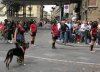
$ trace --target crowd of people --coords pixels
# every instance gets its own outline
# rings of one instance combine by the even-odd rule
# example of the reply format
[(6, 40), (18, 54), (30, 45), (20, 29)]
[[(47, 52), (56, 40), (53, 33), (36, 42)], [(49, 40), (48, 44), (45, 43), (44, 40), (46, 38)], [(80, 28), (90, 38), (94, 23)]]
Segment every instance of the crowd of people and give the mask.
[[(46, 23), (52, 24), (51, 25), (51, 29), (52, 39), (53, 40), (52, 44), (52, 48), (55, 49), (55, 46), (56, 40), (62, 42), (63, 44), (72, 43), (82, 43), (89, 44), (90, 46), (90, 51), (93, 51), (93, 47), (95, 43), (98, 44), (100, 44), (100, 22), (98, 21), (86, 21), (74, 20), (74, 21), (66, 19), (62, 19), (59, 23), (58, 21), (54, 19), (55, 20), (52, 20)], [(34, 44), (35, 38), (37, 30), (37, 25), (35, 20), (25, 21), (24, 22), (20, 20), (20, 21), (15, 22), (13, 21), (8, 21), (6, 18), (5, 21), (3, 25), (4, 25), (2, 36), (6, 39), (8, 43), (12, 43), (15, 42), (15, 45), (18, 49), (18, 45), (19, 47), (24, 41), (25, 43), (24, 33), (30, 31), (31, 33), (30, 32), (31, 40), (31, 44), (35, 45)], [(43, 22), (41, 21), (40, 20), (39, 26), (43, 26)]]
[(37, 26), (35, 20), (26, 21), (22, 21), (22, 20), (16, 22), (14, 21), (9, 21), (6, 19), (5, 18), (4, 23), (1, 23), (0, 26), (0, 31), (2, 31), (2, 35), (7, 42), (10, 43), (15, 43), (15, 47), (18, 48), (20, 48), (18, 47), (22, 45), (22, 43), (25, 43), (25, 39), (24, 34), (30, 31), (31, 40), (31, 44), (35, 45), (34, 44), (35, 38), (37, 30)]
[(95, 43), (98, 44), (100, 44), (100, 26), (99, 21), (91, 21), (87, 22), (89, 21), (85, 21), (75, 20), (76, 21), (66, 20), (64, 19), (60, 22), (55, 21), (57, 20), (52, 20), (51, 24), (53, 24), (52, 27), (52, 35), (53, 39), (52, 48), (55, 48), (55, 42), (56, 40), (60, 41), (64, 44), (71, 43), (81, 43), (90, 44), (90, 51), (93, 51), (93, 47)]

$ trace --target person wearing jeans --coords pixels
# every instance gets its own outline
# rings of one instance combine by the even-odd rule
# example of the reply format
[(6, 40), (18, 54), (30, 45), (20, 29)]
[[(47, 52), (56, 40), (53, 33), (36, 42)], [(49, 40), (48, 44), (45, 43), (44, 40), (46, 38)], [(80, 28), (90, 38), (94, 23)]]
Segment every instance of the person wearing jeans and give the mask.
[(70, 21), (68, 21), (65, 23), (66, 29), (67, 27), (66, 32), (66, 42), (69, 43), (67, 42), (72, 42), (71, 39), (72, 26), (72, 22)]
[(23, 45), (22, 44), (26, 41), (25, 40), (24, 34), (25, 30), (23, 26), (23, 22), (21, 21), (20, 20), (15, 30), (14, 35), (14, 41), (16, 42), (15, 45), (16, 48), (21, 48), (19, 47)]
[(81, 30), (81, 42), (84, 42), (85, 38), (85, 26), (87, 23), (85, 20), (82, 25), (81, 23), (80, 32)]
[(89, 44), (91, 39), (90, 31), (91, 29), (91, 25), (90, 25), (87, 23), (85, 27), (85, 44)]

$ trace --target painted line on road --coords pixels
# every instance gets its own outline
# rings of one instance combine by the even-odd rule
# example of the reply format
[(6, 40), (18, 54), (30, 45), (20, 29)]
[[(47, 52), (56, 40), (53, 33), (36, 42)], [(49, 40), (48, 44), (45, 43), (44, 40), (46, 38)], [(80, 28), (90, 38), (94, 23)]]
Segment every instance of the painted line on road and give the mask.
[[(57, 62), (70, 63), (82, 64), (87, 65), (95, 65), (100, 66), (100, 64), (94, 63), (81, 62), (71, 61), (65, 60), (53, 59), (49, 58), (39, 57), (35, 56), (25, 55), (26, 58), (30, 58), (28, 57), (39, 59), (50, 61)], [(4, 59), (5, 58), (0, 56), (0, 61), (3, 61)], [(0, 51), (1, 52), (5, 53), (6, 52), (8, 51)]]
[(93, 65), (100, 66), (100, 64), (94, 63), (81, 62), (71, 61), (65, 60), (53, 59), (49, 58), (39, 57), (35, 56), (25, 55), (26, 58), (30, 58), (28, 57), (39, 59), (50, 61), (57, 62), (70, 63), (80, 64), (89, 65)]

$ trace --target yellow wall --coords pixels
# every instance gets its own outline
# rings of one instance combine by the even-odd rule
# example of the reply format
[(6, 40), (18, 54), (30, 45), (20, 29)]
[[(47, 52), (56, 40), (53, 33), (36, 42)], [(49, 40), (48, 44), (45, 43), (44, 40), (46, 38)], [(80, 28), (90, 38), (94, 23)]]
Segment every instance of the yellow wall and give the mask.
[[(41, 11), (40, 13), (40, 7), (42, 6), (38, 5), (31, 5), (32, 9), (31, 12), (31, 16), (34, 17), (40, 18), (40, 15)], [(31, 6), (26, 6), (26, 17), (29, 17), (30, 15), (29, 7)], [(19, 12), (19, 14), (23, 14), (23, 7), (22, 7)]]

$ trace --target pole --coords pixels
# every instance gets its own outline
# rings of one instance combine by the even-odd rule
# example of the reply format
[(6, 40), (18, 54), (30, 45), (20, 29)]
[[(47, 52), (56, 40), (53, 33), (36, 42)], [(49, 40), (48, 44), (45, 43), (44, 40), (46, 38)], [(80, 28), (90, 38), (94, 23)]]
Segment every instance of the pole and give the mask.
[(60, 22), (63, 18), (64, 10), (64, 4), (63, 6), (62, 2), (60, 2)]
[(30, 5), (30, 10), (29, 8), (30, 12), (30, 19), (31, 17), (31, 12), (32, 8), (31, 7), (31, 3)]

